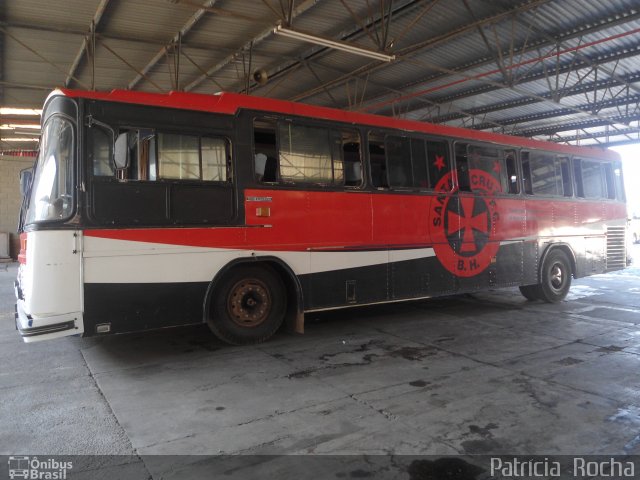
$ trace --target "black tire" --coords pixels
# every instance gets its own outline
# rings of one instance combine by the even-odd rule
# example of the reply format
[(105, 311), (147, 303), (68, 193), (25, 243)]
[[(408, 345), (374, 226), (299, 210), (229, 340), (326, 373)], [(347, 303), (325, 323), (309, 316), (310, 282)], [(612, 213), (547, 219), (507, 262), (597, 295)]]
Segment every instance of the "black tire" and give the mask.
[(521, 293), (526, 299), (532, 301), (540, 300), (539, 285), (528, 285), (526, 286), (520, 286), (519, 288)]
[(539, 298), (544, 301), (550, 303), (557, 303), (564, 299), (568, 293), (571, 285), (572, 272), (571, 265), (566, 253), (558, 249), (554, 249), (546, 255), (541, 271), (540, 278), (541, 282), (538, 287)]
[(216, 287), (210, 299), (207, 322), (210, 329), (220, 340), (233, 345), (246, 345), (260, 343), (271, 337), (281, 325), (285, 316), (287, 301), (285, 287), (279, 275), (267, 266), (245, 265), (236, 266), (222, 278)]

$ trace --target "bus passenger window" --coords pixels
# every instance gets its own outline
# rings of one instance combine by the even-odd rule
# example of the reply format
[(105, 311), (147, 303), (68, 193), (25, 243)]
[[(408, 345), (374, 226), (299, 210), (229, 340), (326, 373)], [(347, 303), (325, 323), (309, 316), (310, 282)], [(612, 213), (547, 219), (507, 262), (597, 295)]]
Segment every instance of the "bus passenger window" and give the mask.
[[(562, 176), (560, 164), (555, 155), (544, 152), (534, 151), (529, 153), (529, 163), (528, 167), (530, 170), (532, 189), (532, 194), (537, 195), (562, 196), (563, 192)], [(525, 168), (525, 177), (528, 171)]]
[(92, 165), (93, 176), (105, 176), (114, 177), (114, 165), (112, 155), (112, 144), (113, 140), (111, 135), (107, 130), (93, 125), (89, 130), (89, 160)]
[(334, 141), (333, 161), (334, 183), (352, 187), (359, 186), (362, 184), (362, 165), (360, 151), (360, 136), (357, 130), (345, 130), (337, 131), (333, 130), (332, 134)]
[(521, 155), (522, 162), (523, 176), (524, 192), (529, 195), (533, 194), (532, 180), (531, 175), (531, 167), (529, 159), (529, 152), (522, 152)]
[(211, 181), (226, 182), (228, 179), (228, 164), (229, 162), (228, 143), (225, 139), (221, 138), (201, 137), (202, 179), (206, 181)]
[(412, 138), (411, 141), (411, 156), (413, 179), (412, 187), (423, 189), (429, 188), (429, 183), (427, 163), (427, 155), (425, 141), (421, 139)]
[(353, 161), (349, 162), (345, 160), (344, 165), (344, 182), (345, 186), (350, 187), (356, 187), (362, 184), (362, 164), (358, 161)]
[(426, 141), (427, 155), (427, 161), (429, 182), (428, 186), (433, 189), (444, 176), (450, 173), (449, 146), (447, 142), (443, 141)]
[(385, 148), (389, 183), (391, 187), (404, 188), (412, 187), (413, 181), (411, 158), (411, 140), (407, 137), (391, 136), (387, 136), (385, 142)]
[(562, 178), (563, 197), (572, 197), (573, 193), (570, 170), (569, 159), (566, 157), (559, 157), (560, 167), (560, 171)]
[(385, 152), (384, 135), (369, 133), (369, 157), (371, 172), (372, 185), (377, 188), (388, 188), (389, 186), (387, 176)]
[(156, 180), (157, 176), (156, 140), (155, 131), (151, 129), (120, 129), (117, 133), (121, 135), (126, 133), (128, 140), (128, 164), (126, 168), (116, 170), (116, 175), (119, 180)]
[(281, 180), (298, 183), (333, 184), (332, 155), (330, 137), (330, 131), (326, 128), (298, 125), (287, 122), (280, 122), (278, 126), (280, 145), (279, 153), (280, 173)]
[[(473, 170), (481, 170), (488, 176), (492, 177), (497, 181), (491, 186), (484, 186), (483, 180), (478, 183), (472, 182), (471, 190), (476, 190), (483, 191), (487, 189), (493, 193), (509, 193), (509, 179), (507, 175), (507, 169), (505, 165), (505, 155), (501, 149), (491, 146), (480, 145), (482, 146), (473, 145), (468, 147), (468, 160), (469, 168)], [(477, 177), (472, 176), (473, 181)]]
[(528, 195), (533, 195), (533, 181), (531, 178), (531, 164), (529, 161), (529, 152), (523, 152), (519, 155), (522, 160), (522, 182), (524, 185), (524, 192)]
[[(200, 179), (199, 140), (197, 136), (186, 135), (166, 134), (161, 133), (158, 135), (159, 165), (159, 177), (167, 179)], [(141, 151), (146, 150), (146, 148), (141, 148)], [(144, 164), (140, 166), (144, 169)], [(143, 142), (142, 147), (146, 146)]]
[(621, 162), (615, 161), (613, 165), (614, 168), (613, 171), (615, 177), (616, 195), (616, 199), (619, 201), (624, 202), (626, 197), (625, 196), (625, 192), (623, 178), (622, 167)]
[(153, 181), (157, 180), (158, 176), (157, 144), (155, 135), (153, 135), (144, 140), (147, 144), (146, 148), (148, 153), (148, 180)]
[(456, 169), (458, 185), (460, 191), (466, 191), (470, 192), (471, 190), (469, 178), (469, 168), (467, 154), (467, 144), (456, 143), (455, 147), (456, 163)]
[(396, 135), (371, 134), (369, 142), (373, 185), (379, 188), (402, 188), (406, 189), (415, 188), (429, 188), (427, 167), (426, 163), (427, 159), (424, 140), (419, 138), (413, 138)]
[(157, 180), (157, 174), (156, 147), (154, 131), (147, 129), (145, 130), (139, 130), (138, 135), (139, 149), (138, 174), (137, 178), (141, 180)]
[[(352, 146), (345, 145), (344, 155), (345, 154), (343, 167), (344, 169), (344, 182), (345, 186), (360, 186), (362, 183), (362, 166), (360, 159), (359, 148), (355, 150), (351, 150)], [(359, 145), (355, 146), (359, 147)]]
[(615, 182), (614, 178), (613, 165), (610, 163), (603, 164), (606, 184), (607, 196), (606, 198), (611, 199), (616, 199)]
[(584, 190), (583, 185), (581, 165), (582, 161), (580, 159), (574, 158), (573, 161), (573, 165), (575, 188), (576, 196), (584, 198)]
[(340, 185), (344, 184), (344, 158), (345, 154), (344, 149), (344, 141), (342, 132), (334, 130), (330, 131), (331, 141), (331, 149), (333, 176), (334, 183)]
[(276, 182), (278, 167), (277, 163), (276, 124), (275, 120), (269, 119), (256, 119), (254, 122), (254, 152), (255, 170), (256, 180), (263, 182)]
[(127, 138), (127, 164), (126, 168), (120, 168), (116, 170), (116, 175), (119, 180), (138, 180), (138, 134), (137, 130), (120, 129), (118, 133), (119, 135), (126, 134)]
[(585, 198), (589, 198), (596, 199), (604, 197), (603, 178), (601, 166), (598, 162), (587, 161), (583, 160), (582, 163), (582, 178)]
[(155, 169), (157, 168), (157, 178), (176, 180), (197, 180), (225, 182), (228, 177), (228, 141), (223, 138), (202, 137), (195, 135), (158, 133), (158, 154), (156, 158), (154, 137), (146, 138), (140, 143), (141, 160), (140, 165), (148, 165), (141, 169), (149, 172), (148, 180), (154, 180), (156, 176)]
[(516, 165), (516, 154), (514, 150), (509, 150), (505, 152), (505, 157), (504, 157), (506, 168), (506, 174), (509, 194), (519, 194), (519, 182), (517, 170)]

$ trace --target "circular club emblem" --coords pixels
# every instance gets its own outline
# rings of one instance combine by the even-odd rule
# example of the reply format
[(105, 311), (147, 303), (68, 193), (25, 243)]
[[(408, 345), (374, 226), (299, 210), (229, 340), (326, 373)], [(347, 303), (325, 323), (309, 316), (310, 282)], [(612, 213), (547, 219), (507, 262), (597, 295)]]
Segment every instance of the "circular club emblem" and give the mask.
[(474, 194), (452, 194), (454, 171), (448, 173), (438, 183), (435, 188), (437, 196), (432, 202), (431, 215), (432, 238), (436, 255), (441, 264), (454, 275), (462, 277), (471, 277), (484, 271), (489, 265), (499, 249), (499, 243), (491, 241), (495, 231), (495, 226), (498, 218), (495, 201), (492, 196), (501, 190), (499, 182), (490, 173), (472, 168), (469, 172), (470, 184)]

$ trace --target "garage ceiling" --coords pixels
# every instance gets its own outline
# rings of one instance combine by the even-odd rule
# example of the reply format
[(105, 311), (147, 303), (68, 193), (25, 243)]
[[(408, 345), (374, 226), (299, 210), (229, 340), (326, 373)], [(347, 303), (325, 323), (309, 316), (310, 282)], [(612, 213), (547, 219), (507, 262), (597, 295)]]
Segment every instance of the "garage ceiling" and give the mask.
[[(105, 90), (117, 88), (156, 92), (175, 90), (209, 93), (224, 90), (490, 131), (574, 144), (602, 146), (640, 142), (640, 4), (635, 0), (226, 0), (5, 0), (0, 15), (0, 41), (3, 53), (0, 65), (0, 107), (40, 108), (49, 91), (57, 87)], [(37, 116), (9, 114), (0, 109), (0, 151), (37, 149)], [(276, 25), (395, 56), (390, 62), (274, 34)], [(256, 83), (253, 73), (261, 68), (268, 76), (266, 83)]]

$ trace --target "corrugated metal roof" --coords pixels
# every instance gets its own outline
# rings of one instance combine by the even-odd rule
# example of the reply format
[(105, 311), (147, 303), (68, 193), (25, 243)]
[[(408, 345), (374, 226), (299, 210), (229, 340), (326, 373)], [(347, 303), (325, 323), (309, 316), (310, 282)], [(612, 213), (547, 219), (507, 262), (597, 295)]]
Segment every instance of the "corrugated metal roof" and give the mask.
[[(638, 100), (640, 93), (640, 5), (634, 0), (506, 0), (502, 1), (388, 0), (296, 0), (290, 27), (373, 50), (386, 50), (399, 56), (396, 61), (388, 63), (272, 34), (277, 22), (287, 22), (286, 2), (243, 0), (206, 0), (191, 1), (139, 0), (128, 2), (101, 0), (66, 0), (56, 3), (40, 0), (6, 0), (3, 29), (0, 101), (5, 106), (41, 106), (48, 90), (67, 83), (71, 87), (124, 88), (153, 91), (183, 88), (208, 94), (219, 90), (245, 91), (247, 74), (259, 68), (267, 70), (270, 78), (264, 86), (250, 82), (250, 93), (318, 104), (491, 130), (497, 129), (527, 135), (575, 138), (575, 130), (584, 130), (592, 137), (569, 141), (585, 144), (606, 141), (628, 141), (632, 135), (612, 135), (605, 130), (627, 123), (627, 130), (635, 131), (640, 114)], [(83, 49), (94, 18), (98, 19), (95, 64)], [(183, 31), (178, 85), (176, 83), (177, 47), (171, 42)], [(389, 24), (380, 12), (391, 8)]]

